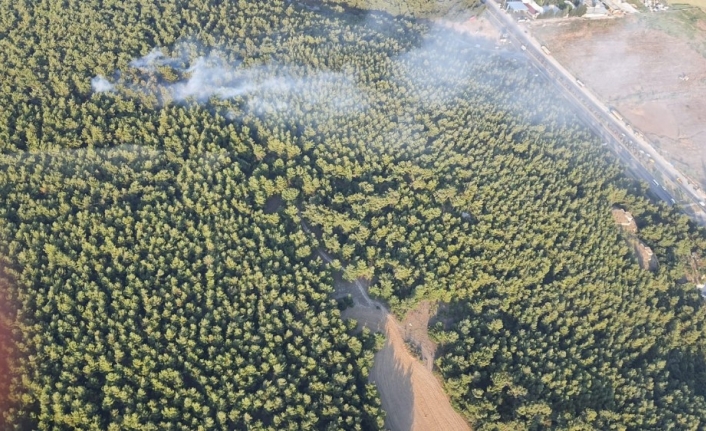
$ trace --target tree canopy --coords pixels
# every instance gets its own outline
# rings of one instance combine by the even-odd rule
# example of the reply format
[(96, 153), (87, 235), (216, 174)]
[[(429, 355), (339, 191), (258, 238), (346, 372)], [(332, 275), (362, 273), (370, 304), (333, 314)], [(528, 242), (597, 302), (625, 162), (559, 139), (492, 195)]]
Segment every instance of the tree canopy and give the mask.
[[(33, 2), (0, 0), (0, 67), (7, 79), (0, 81), (0, 295), (0, 351), (9, 363), (0, 377), (11, 385), (0, 425), (8, 429), (379, 429), (385, 421), (376, 388), (366, 381), (376, 345), (374, 336), (343, 319), (331, 296), (334, 270), (316, 256), (323, 248), (345, 264), (344, 278), (371, 280), (370, 292), (400, 315), (424, 298), (449, 303), (452, 318), (431, 328), (443, 347), (436, 364), (454, 404), (477, 429), (701, 429), (706, 421), (704, 308), (697, 290), (683, 278), (688, 264), (703, 257), (705, 234), (675, 209), (651, 203), (552, 85), (535, 71), (519, 51), (494, 49), (493, 43), (441, 29), (424, 20), (342, 7), (334, 3), (110, 0)], [(609, 214), (614, 205), (629, 209), (639, 223), (639, 238), (653, 249), (661, 265), (655, 273), (642, 271)]]

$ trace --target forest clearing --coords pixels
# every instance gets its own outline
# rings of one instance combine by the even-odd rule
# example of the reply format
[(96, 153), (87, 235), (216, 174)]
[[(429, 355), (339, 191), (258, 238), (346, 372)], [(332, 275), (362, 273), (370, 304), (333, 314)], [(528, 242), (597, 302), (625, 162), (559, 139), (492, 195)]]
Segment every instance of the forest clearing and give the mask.
[[(429, 303), (424, 301), (408, 312), (402, 324), (388, 311), (384, 305), (370, 298), (365, 287), (366, 280), (358, 279), (352, 282), (344, 281), (338, 273), (334, 278), (335, 296), (340, 298), (349, 295), (353, 302), (353, 306), (343, 310), (342, 315), (343, 319), (355, 319), (358, 329), (365, 327), (376, 333), (385, 334), (385, 344), (375, 355), (369, 381), (375, 384), (380, 394), (382, 406), (386, 413), (385, 425), (390, 431), (463, 430), (470, 430), (469, 426), (453, 408), (437, 377), (433, 373), (433, 345), (428, 335)], [(421, 347), (423, 363), (409, 352), (405, 339)], [(318, 249), (319, 257), (330, 265), (333, 261), (329, 253)], [(302, 226), (305, 232), (311, 232), (303, 221)]]
[(651, 249), (647, 246), (637, 237), (638, 229), (636, 222), (630, 213), (618, 208), (613, 208), (611, 212), (616, 224), (621, 227), (622, 231), (624, 232), (626, 244), (633, 250), (639, 266), (644, 270), (657, 270), (659, 263)]
[(403, 333), (406, 329), (381, 305), (367, 306), (357, 303), (354, 307), (344, 310), (342, 317), (355, 319), (360, 327), (366, 327), (373, 331), (385, 334), (386, 340), (383, 348), (376, 353), (369, 380), (376, 385), (379, 391), (383, 409), (386, 413), (385, 426), (392, 431), (415, 431), (438, 430), (458, 431), (471, 429), (459, 413), (454, 410), (438, 379), (432, 372), (430, 363), (423, 364), (408, 351)]

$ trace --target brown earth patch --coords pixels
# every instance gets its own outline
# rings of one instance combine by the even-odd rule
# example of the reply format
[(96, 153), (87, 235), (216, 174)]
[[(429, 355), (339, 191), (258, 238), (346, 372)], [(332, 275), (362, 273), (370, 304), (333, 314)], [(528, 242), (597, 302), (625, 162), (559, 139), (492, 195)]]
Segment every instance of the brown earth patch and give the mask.
[(638, 230), (636, 223), (631, 213), (619, 208), (613, 208), (611, 211), (616, 224), (620, 226), (628, 232), (632, 233), (636, 233)]
[[(370, 381), (376, 384), (381, 396), (382, 406), (386, 413), (385, 427), (393, 431), (470, 430), (469, 426), (453, 408), (439, 381), (428, 366), (422, 364), (406, 349), (402, 326), (382, 307), (365, 307), (357, 305), (342, 312), (342, 317), (356, 319), (360, 327), (365, 327), (377, 332), (385, 332), (386, 342), (383, 348), (376, 353), (375, 360), (370, 376)], [(424, 319), (428, 320), (429, 313), (422, 308), (415, 316), (404, 320), (408, 324), (413, 322), (421, 324)]]
[(430, 319), (436, 314), (436, 307), (429, 301), (421, 301), (416, 308), (408, 312), (403, 321), (402, 326), (404, 339), (411, 343), (415, 348), (419, 350), (422, 361), (425, 367), (431, 372), (433, 369), (437, 344), (429, 338), (428, 329)]
[(637, 258), (639, 266), (644, 270), (649, 270), (654, 271), (659, 267), (657, 258), (654, 255), (651, 249), (638, 239), (633, 236), (628, 239), (628, 243), (633, 249)]
[(662, 134), (673, 139), (679, 139), (679, 126), (678, 119), (674, 116), (673, 112), (666, 104), (655, 101), (649, 101), (644, 103), (633, 105), (629, 105), (629, 108), (624, 112), (627, 117), (632, 119), (632, 123), (639, 129), (648, 134)]
[(658, 267), (658, 261), (651, 248), (644, 244), (637, 236), (638, 228), (634, 219), (630, 213), (622, 209), (617, 208), (613, 208), (611, 212), (615, 222), (626, 234), (626, 242), (633, 251), (640, 267), (645, 270), (656, 270)]
[[(341, 311), (341, 316), (345, 319), (356, 319), (358, 329), (365, 327), (372, 331), (386, 334), (386, 341), (384, 347), (376, 353), (368, 381), (375, 384), (379, 392), (383, 409), (386, 413), (385, 427), (392, 431), (425, 431), (436, 430), (453, 431), (458, 430), (469, 431), (470, 427), (459, 413), (455, 411), (440, 382), (431, 370), (431, 366), (424, 366), (410, 353), (405, 344), (402, 327), (390, 312), (380, 303), (370, 298), (367, 293), (368, 281), (360, 279), (350, 282), (344, 281), (339, 272), (334, 278), (334, 297), (339, 298), (350, 296), (354, 305)], [(409, 320), (405, 319), (406, 324), (419, 325), (425, 331), (413, 332), (411, 336), (427, 347), (431, 342), (426, 331), (431, 311), (429, 303), (424, 303), (414, 314), (410, 313)], [(324, 250), (320, 249), (316, 252), (324, 262), (331, 264), (335, 260)], [(307, 234), (312, 232), (303, 220), (302, 227)], [(433, 349), (431, 349), (431, 361), (433, 365)]]

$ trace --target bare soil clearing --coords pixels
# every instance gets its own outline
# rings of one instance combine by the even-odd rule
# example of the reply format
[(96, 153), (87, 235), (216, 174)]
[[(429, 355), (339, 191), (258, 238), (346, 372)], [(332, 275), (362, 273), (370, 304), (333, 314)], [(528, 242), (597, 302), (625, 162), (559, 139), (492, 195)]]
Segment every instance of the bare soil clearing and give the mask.
[(402, 431), (413, 430), (417, 431), (442, 430), (446, 431), (463, 430), (470, 430), (469, 426), (453, 408), (439, 381), (429, 368), (418, 361), (406, 348), (402, 331), (398, 322), (383, 308), (377, 309), (357, 305), (342, 312), (343, 317), (357, 319), (359, 326), (364, 326), (374, 331), (384, 332), (386, 336), (386, 344), (376, 355), (374, 365), (371, 371), (370, 381), (375, 383), (380, 392), (383, 409), (387, 412), (386, 427), (393, 431)]
[[(359, 328), (366, 327), (372, 331), (386, 334), (385, 346), (375, 355), (375, 359), (369, 380), (376, 385), (380, 393), (382, 406), (386, 413), (386, 427), (393, 431), (417, 431), (438, 430), (451, 431), (470, 430), (469, 426), (453, 408), (439, 381), (432, 372), (436, 345), (428, 338), (427, 327), (431, 314), (431, 304), (423, 301), (416, 309), (409, 312), (402, 325), (379, 303), (370, 299), (364, 289), (361, 280), (351, 284), (337, 279), (336, 292), (348, 291), (353, 298), (355, 306), (342, 311), (342, 317), (356, 320)], [(405, 338), (421, 347), (424, 364), (420, 363), (407, 349)]]
[(655, 270), (659, 267), (659, 263), (657, 259), (650, 248), (641, 241), (637, 236), (638, 229), (635, 221), (631, 214), (621, 209), (613, 208), (611, 211), (616, 224), (626, 233), (626, 242), (633, 251), (640, 267), (645, 270)]
[[(345, 281), (337, 274), (334, 279), (334, 297), (352, 296), (354, 306), (343, 311), (341, 317), (355, 319), (359, 327), (365, 327), (376, 332), (385, 332), (386, 342), (383, 348), (375, 355), (374, 364), (369, 377), (370, 382), (375, 383), (380, 393), (382, 406), (386, 413), (385, 427), (392, 431), (470, 431), (470, 427), (459, 413), (454, 410), (440, 382), (432, 372), (435, 346), (428, 337), (427, 328), (431, 312), (430, 303), (423, 303), (405, 319), (406, 326), (413, 328), (415, 324), (421, 329), (410, 332), (410, 337), (426, 349), (428, 361), (426, 366), (421, 364), (406, 348), (401, 326), (382, 304), (371, 299), (367, 293), (365, 280)], [(334, 259), (325, 251), (320, 249), (316, 252), (322, 260), (330, 265)], [(305, 232), (311, 234), (311, 229), (302, 220), (302, 227)]]
[(704, 0), (679, 0), (678, 2), (674, 2), (672, 3), (679, 4), (686, 4), (698, 7), (704, 10), (706, 10), (706, 1)]
[(706, 38), (706, 15), (697, 10), (668, 12), (601, 21), (575, 20), (560, 22), (533, 22), (532, 31), (551, 51), (553, 55), (578, 78), (598, 94), (600, 98), (617, 109), (629, 123), (636, 127), (683, 172), (706, 186), (706, 60), (702, 46)]
[(428, 333), (429, 322), (435, 313), (433, 310), (433, 305), (428, 301), (422, 301), (416, 308), (408, 312), (402, 323), (403, 335), (404, 339), (410, 342), (420, 349), (423, 365), (431, 372), (433, 370), (435, 355), (437, 344), (430, 339)]
[(612, 208), (611, 212), (616, 224), (622, 227), (626, 231), (630, 233), (637, 233), (638, 229), (635, 221), (631, 213), (619, 208)]

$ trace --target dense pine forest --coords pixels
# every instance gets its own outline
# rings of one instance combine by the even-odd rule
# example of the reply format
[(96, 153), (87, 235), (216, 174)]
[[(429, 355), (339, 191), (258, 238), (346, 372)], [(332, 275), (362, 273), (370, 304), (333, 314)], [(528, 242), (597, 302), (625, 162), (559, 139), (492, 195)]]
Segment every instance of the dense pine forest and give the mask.
[[(354, 9), (358, 2), (74, 0), (0, 1), (0, 198), (0, 385), (1, 429), (152, 429), (381, 429), (385, 420), (376, 388), (366, 380), (380, 341), (343, 318), (332, 295), (334, 270), (344, 268), (344, 278), (371, 280), (370, 292), (400, 316), (424, 299), (446, 304), (446, 316), (429, 329), (442, 346), (435, 365), (455, 406), (476, 429), (656, 429), (703, 429), (706, 425), (706, 309), (689, 275), (706, 249), (706, 235), (675, 209), (651, 203), (555, 90), (519, 53), (437, 27), (422, 17), (460, 7), (460, 2), (387, 2), (391, 13)], [(613, 206), (630, 210), (639, 224), (639, 238), (653, 249), (660, 265), (654, 272), (642, 270), (611, 215)], [(326, 267), (315, 251), (326, 250), (338, 260)]]

